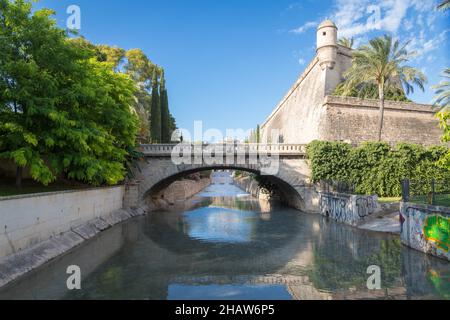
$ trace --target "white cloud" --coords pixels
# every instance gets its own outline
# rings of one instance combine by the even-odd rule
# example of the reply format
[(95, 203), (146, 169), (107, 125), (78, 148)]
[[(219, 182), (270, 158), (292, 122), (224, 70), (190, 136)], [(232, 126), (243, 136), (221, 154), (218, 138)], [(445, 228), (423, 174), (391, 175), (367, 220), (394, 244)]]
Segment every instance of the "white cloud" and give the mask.
[[(411, 41), (407, 49), (410, 51), (416, 51), (416, 59), (419, 59), (439, 48), (446, 40), (447, 34), (450, 30), (444, 30), (439, 34), (434, 37), (427, 38), (425, 33), (422, 29), (418, 35), (410, 35)], [(427, 61), (431, 62), (429, 59)]]
[(349, 37), (358, 36), (374, 30), (383, 30), (396, 33), (400, 27), (410, 5), (409, 0), (379, 0), (375, 1), (361, 0), (337, 0), (335, 10), (333, 17), (337, 25), (340, 30), (339, 34), (343, 37)]
[(411, 19), (405, 19), (403, 25), (405, 30), (408, 31), (412, 29), (413, 29), (414, 25), (414, 21)]
[(304, 65), (306, 62), (303, 58), (299, 58), (298, 61), (300, 65)]
[(303, 33), (308, 30), (317, 26), (318, 26), (319, 22), (315, 21), (311, 21), (307, 22), (303, 25), (295, 29), (289, 31), (296, 34), (300, 34)]
[(286, 10), (290, 11), (288, 10), (300, 9), (302, 8), (302, 4), (298, 2), (294, 3), (292, 3), (288, 6)]

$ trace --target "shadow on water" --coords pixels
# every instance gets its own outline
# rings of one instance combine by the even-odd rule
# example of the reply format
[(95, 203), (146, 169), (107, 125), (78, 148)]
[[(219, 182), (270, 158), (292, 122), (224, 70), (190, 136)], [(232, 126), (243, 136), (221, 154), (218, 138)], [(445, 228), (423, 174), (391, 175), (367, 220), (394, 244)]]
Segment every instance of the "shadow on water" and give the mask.
[[(140, 217), (114, 227), (65, 255), (28, 275), (0, 291), (0, 299), (367, 299), (448, 299), (450, 290), (449, 283), (449, 263), (403, 247), (397, 237), (363, 231), (330, 221), (320, 216), (308, 215), (271, 203), (259, 201), (247, 195), (232, 185), (212, 185), (186, 205), (187, 210), (180, 212), (156, 212), (146, 217)], [(82, 291), (68, 291), (66, 287), (66, 268), (70, 265), (79, 265), (82, 271)], [(370, 265), (380, 266), (382, 273), (382, 290), (368, 290), (366, 283), (369, 276), (366, 271)]]

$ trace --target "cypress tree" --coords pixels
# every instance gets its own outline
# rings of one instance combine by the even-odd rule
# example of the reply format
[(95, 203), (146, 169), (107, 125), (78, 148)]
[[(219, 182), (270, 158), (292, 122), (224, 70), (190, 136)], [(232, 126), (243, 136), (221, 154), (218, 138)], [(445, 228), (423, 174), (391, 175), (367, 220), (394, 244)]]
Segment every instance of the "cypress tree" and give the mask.
[(260, 127), (260, 125), (258, 125), (256, 131), (256, 143), (259, 143), (257, 144), (261, 143)]
[(160, 97), (161, 119), (161, 139), (162, 143), (170, 143), (171, 138), (170, 125), (170, 116), (168, 102), (168, 96), (165, 83), (164, 71), (162, 71), (160, 83)]
[(161, 114), (160, 97), (158, 91), (158, 75), (156, 69), (153, 74), (152, 82), (151, 105), (150, 124), (151, 122), (151, 139), (153, 143), (161, 143)]

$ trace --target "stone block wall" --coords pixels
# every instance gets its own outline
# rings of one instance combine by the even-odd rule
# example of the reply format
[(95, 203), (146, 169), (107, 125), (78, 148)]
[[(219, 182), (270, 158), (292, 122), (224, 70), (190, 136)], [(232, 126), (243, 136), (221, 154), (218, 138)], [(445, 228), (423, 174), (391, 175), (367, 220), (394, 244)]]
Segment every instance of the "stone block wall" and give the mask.
[(212, 183), (210, 178), (205, 178), (197, 181), (193, 180), (185, 180), (177, 181), (173, 183), (163, 191), (163, 199), (172, 204), (178, 201), (183, 201), (191, 197), (200, 192)]
[[(355, 144), (359, 144), (365, 141), (376, 141), (378, 130), (379, 106), (377, 100), (361, 99), (350, 97), (346, 97), (326, 96), (324, 101), (325, 115), (321, 123), (320, 134), (321, 140), (334, 141), (343, 141)], [(431, 145), (441, 143), (442, 130), (440, 129), (438, 120), (435, 116), (436, 111), (432, 106), (405, 102), (386, 101), (385, 105), (384, 126), (382, 136), (382, 140), (394, 144), (400, 142), (408, 142)]]
[(137, 182), (134, 182), (126, 184), (125, 189), (124, 199), (123, 206), (125, 208), (137, 208), (139, 205), (139, 183)]
[(320, 201), (319, 204), (320, 213), (325, 216), (329, 217), (339, 222), (354, 226), (357, 226), (363, 222), (369, 216), (379, 211), (378, 202), (378, 196), (365, 196), (335, 193), (331, 193), (319, 192)]
[[(337, 86), (343, 79), (343, 74), (351, 65), (351, 52), (339, 45), (336, 63), (333, 69), (328, 68), (322, 69), (317, 55), (312, 61), (276, 107), (272, 113), (261, 126), (262, 142), (307, 144), (314, 140), (341, 141), (357, 144), (366, 141), (377, 141), (379, 111), (378, 100), (363, 99), (331, 96)], [(382, 140), (393, 144), (399, 142), (411, 142), (421, 144), (440, 144), (442, 133), (438, 120), (435, 116), (436, 111), (433, 106), (406, 102), (386, 101), (384, 125)], [(279, 130), (280, 136), (279, 142), (270, 140), (271, 130)]]
[(401, 217), (401, 240), (403, 244), (420, 251), (448, 260), (450, 260), (450, 255), (449, 251), (450, 245), (450, 207), (444, 207), (407, 203), (401, 203), (400, 209)]

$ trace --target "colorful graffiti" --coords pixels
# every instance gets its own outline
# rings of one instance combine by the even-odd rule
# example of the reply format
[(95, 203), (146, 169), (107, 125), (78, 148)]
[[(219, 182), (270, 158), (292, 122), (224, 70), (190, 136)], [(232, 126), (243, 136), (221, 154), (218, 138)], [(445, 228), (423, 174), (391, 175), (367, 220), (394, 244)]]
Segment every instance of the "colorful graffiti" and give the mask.
[(423, 228), (423, 233), (427, 241), (431, 241), (435, 243), (437, 247), (446, 252), (450, 251), (449, 250), (450, 244), (449, 232), (450, 234), (450, 219), (437, 214), (426, 217), (425, 224)]
[(401, 239), (403, 244), (420, 251), (449, 260), (450, 260), (450, 241), (449, 237), (450, 231), (450, 209), (448, 208), (408, 203), (401, 203), (401, 220), (402, 224), (401, 233)]

